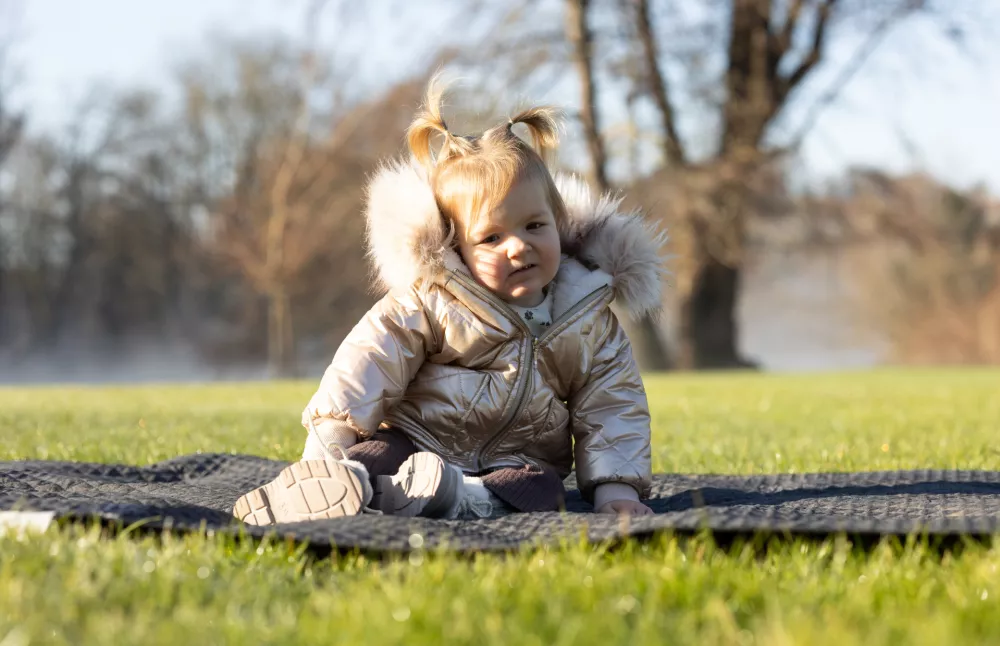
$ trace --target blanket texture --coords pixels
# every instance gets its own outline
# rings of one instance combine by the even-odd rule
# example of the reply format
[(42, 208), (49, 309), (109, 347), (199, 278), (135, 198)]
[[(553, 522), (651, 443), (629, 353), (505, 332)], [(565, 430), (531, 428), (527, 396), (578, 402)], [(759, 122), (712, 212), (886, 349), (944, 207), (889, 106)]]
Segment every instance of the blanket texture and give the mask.
[(653, 496), (647, 502), (657, 514), (624, 522), (590, 513), (591, 507), (581, 499), (570, 477), (566, 512), (518, 514), (477, 521), (450, 521), (369, 515), (264, 528), (243, 526), (228, 513), (239, 495), (273, 478), (287, 463), (243, 455), (194, 454), (143, 467), (120, 465), (43, 461), (0, 462), (0, 511), (49, 511), (64, 519), (98, 518), (125, 526), (140, 522), (145, 529), (205, 530), (261, 536), (272, 531), (318, 548), (400, 551), (444, 547), (458, 551), (500, 550), (565, 540), (603, 541), (667, 531), (691, 532), (705, 529), (722, 534), (781, 533), (819, 535), (834, 533), (883, 536), (917, 533), (940, 536), (1000, 534), (1000, 472), (952, 471), (916, 471), (798, 474), (750, 476), (660, 474), (654, 477)]

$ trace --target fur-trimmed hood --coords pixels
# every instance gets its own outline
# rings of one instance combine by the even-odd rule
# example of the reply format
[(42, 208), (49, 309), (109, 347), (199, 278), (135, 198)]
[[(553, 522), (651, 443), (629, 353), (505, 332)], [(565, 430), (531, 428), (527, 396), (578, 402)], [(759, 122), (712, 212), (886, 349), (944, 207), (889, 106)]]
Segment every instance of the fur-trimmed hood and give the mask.
[(553, 324), (542, 334), (533, 336), (522, 318), (478, 286), (454, 249), (427, 182), (412, 164), (402, 163), (381, 168), (368, 188), (368, 243), (380, 282), (393, 289), (378, 301), (342, 342), (303, 418), (307, 426), (314, 420), (320, 440), (352, 434), (367, 439), (386, 426), (404, 434), (417, 450), (432, 452), (466, 473), (475, 474), (506, 467), (549, 466), (563, 479), (574, 465), (583, 499), (592, 501), (601, 484), (616, 483), (633, 487), (640, 498), (648, 494), (651, 479), (650, 418), (641, 376), (625, 331), (609, 305), (616, 296), (622, 309), (634, 316), (657, 310), (660, 300), (661, 259), (658, 251), (664, 237), (635, 213), (620, 213), (618, 199), (593, 199), (583, 183), (562, 177), (557, 184), (570, 213), (563, 234), (564, 255), (551, 287)]
[[(621, 198), (605, 195), (596, 200), (586, 184), (572, 175), (558, 174), (554, 179), (567, 208), (568, 223), (561, 235), (563, 252), (578, 262), (564, 262), (556, 279), (559, 285), (573, 285), (573, 290), (560, 289), (554, 309), (563, 309), (558, 301), (569, 302), (603, 284), (611, 285), (618, 305), (631, 316), (637, 318), (659, 310), (661, 303), (661, 278), (665, 272), (661, 250), (667, 236), (638, 212), (622, 212)], [(384, 289), (404, 289), (421, 280), (432, 280), (447, 270), (470, 273), (453, 247), (450, 232), (441, 216), (429, 184), (423, 171), (414, 163), (397, 161), (381, 167), (367, 186), (366, 224), (368, 253), (373, 262), (377, 281)]]

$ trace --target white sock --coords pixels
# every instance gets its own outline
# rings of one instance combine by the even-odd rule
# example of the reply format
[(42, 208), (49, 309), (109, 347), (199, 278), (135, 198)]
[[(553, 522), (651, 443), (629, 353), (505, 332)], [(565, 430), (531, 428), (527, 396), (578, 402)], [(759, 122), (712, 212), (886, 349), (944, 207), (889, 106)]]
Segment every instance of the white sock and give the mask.
[(490, 492), (484, 485), (481, 478), (471, 476), (463, 475), (463, 488), (466, 495), (472, 496), (479, 500), (491, 501), (492, 497)]
[(307, 435), (306, 440), (301, 458), (303, 460), (319, 460), (326, 459), (327, 453), (318, 437), (311, 433)]
[(454, 504), (445, 517), (452, 519), (459, 518), (462, 513), (463, 509), (468, 509), (468, 498), (481, 503), (488, 503), (491, 505), (495, 505), (499, 504), (499, 500), (494, 497), (484, 485), (480, 477), (468, 476), (457, 467), (450, 465), (448, 466), (462, 475), (462, 482)]

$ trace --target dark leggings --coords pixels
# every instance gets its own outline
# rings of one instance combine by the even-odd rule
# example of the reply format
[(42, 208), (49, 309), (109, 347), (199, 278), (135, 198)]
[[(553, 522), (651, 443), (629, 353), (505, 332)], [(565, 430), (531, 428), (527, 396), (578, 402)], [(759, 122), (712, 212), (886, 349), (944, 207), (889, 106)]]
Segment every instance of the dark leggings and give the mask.
[[(496, 497), (520, 512), (556, 511), (564, 507), (565, 490), (562, 481), (553, 469), (531, 465), (522, 467), (505, 467), (479, 474), (484, 486)], [(346, 451), (348, 458), (364, 464), (373, 480), (380, 475), (392, 475), (396, 473), (404, 461), (418, 450), (402, 432), (386, 428), (378, 432), (369, 439), (354, 445)]]

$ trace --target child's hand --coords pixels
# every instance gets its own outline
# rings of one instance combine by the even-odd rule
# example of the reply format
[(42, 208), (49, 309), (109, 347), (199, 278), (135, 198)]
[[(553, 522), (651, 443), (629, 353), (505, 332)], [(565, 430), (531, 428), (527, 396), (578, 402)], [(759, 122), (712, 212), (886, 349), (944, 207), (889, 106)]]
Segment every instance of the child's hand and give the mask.
[(649, 507), (637, 501), (627, 500), (614, 500), (606, 503), (596, 510), (597, 513), (636, 516), (650, 515), (654, 513)]

